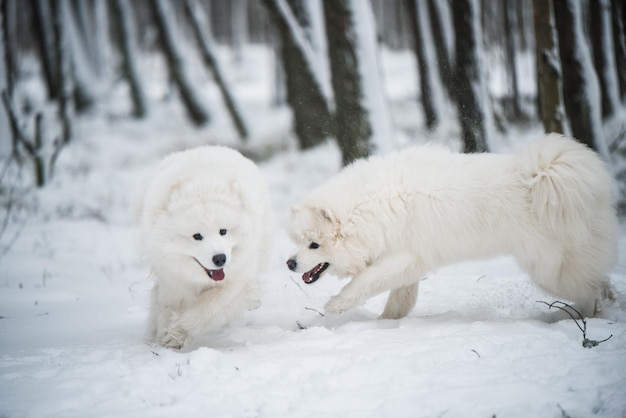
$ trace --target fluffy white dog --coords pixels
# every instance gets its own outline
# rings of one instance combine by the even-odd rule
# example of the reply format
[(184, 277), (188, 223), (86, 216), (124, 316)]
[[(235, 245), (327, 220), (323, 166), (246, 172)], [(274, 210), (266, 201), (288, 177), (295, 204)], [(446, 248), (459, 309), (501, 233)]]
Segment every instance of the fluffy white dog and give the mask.
[(391, 291), (381, 318), (402, 318), (415, 306), (419, 279), (439, 267), (466, 260), (512, 255), (538, 286), (556, 296), (574, 302), (585, 316), (594, 315), (598, 298), (609, 294), (608, 274), (616, 258), (618, 225), (612, 201), (612, 181), (603, 162), (593, 151), (573, 140), (552, 134), (528, 144), (517, 154), (459, 154), (431, 146), (418, 147), (353, 163), (334, 178), (314, 190), (300, 205), (292, 207), (289, 233), (298, 246), (297, 254), (286, 262), (291, 271), (302, 273), (304, 283), (313, 283), (325, 272), (331, 272), (339, 277), (351, 277), (350, 282), (325, 305), (325, 312), (335, 314), (355, 308), (371, 297), (387, 290)]
[(149, 336), (153, 341), (167, 347), (180, 348), (192, 338), (205, 331), (222, 325), (247, 308), (251, 309), (259, 306), (257, 277), (266, 260), (270, 249), (271, 223), (271, 209), (268, 188), (255, 164), (234, 150), (223, 147), (207, 146), (171, 154), (160, 163), (157, 173), (148, 186), (138, 211), (143, 249), (156, 280), (152, 293)]

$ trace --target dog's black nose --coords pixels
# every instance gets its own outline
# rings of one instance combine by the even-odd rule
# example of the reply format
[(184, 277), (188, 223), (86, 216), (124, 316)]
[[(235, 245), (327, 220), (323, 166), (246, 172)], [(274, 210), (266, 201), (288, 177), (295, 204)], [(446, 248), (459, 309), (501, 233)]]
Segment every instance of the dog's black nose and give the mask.
[(220, 267), (221, 267), (225, 264), (226, 260), (226, 255), (224, 254), (217, 254), (213, 256), (212, 260), (215, 266)]
[(292, 271), (295, 271), (297, 267), (297, 260), (296, 262), (295, 258), (292, 258), (287, 260), (287, 264), (288, 268)]

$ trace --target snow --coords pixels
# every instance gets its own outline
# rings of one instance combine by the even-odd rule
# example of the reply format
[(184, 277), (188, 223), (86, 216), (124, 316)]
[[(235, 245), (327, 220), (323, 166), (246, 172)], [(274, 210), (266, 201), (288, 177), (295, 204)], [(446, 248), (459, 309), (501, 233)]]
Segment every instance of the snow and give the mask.
[[(76, 140), (60, 153), (55, 179), (41, 191), (26, 187), (32, 180), (28, 165), (19, 174), (14, 166), (7, 171), (7, 184), (15, 184), (14, 204), (7, 230), (0, 237), (0, 245), (9, 251), (0, 257), (0, 416), (13, 417), (283, 417), (353, 417), (582, 416), (617, 417), (626, 414), (626, 228), (622, 226), (618, 266), (611, 275), (619, 302), (606, 308), (602, 317), (587, 320), (589, 339), (613, 338), (591, 349), (581, 347), (582, 335), (571, 319), (556, 320), (538, 300), (554, 300), (535, 288), (510, 258), (503, 258), (451, 266), (434, 273), (421, 283), (417, 307), (401, 321), (377, 320), (386, 299), (377, 296), (356, 311), (337, 316), (320, 316), (325, 301), (345, 284), (329, 276), (308, 286), (284, 266), (293, 249), (284, 229), (289, 206), (341, 168), (341, 155), (332, 142), (306, 152), (295, 151), (285, 110), (269, 108), (271, 71), (266, 70), (269, 53), (256, 48), (244, 50), (245, 66), (229, 71), (236, 93), (251, 116), (250, 147), (276, 146), (286, 149), (258, 164), (270, 185), (275, 216), (274, 246), (268, 269), (259, 277), (265, 288), (262, 306), (223, 328), (211, 332), (184, 351), (169, 350), (144, 342), (149, 294), (152, 283), (137, 246), (138, 231), (131, 218), (131, 205), (159, 159), (171, 151), (209, 143), (238, 144), (223, 110), (215, 112), (212, 124), (199, 130), (189, 127), (180, 103), (158, 100), (167, 72), (157, 62), (142, 62), (150, 71), (151, 116), (140, 122), (119, 116), (130, 107), (123, 84), (117, 85), (106, 111), (77, 119)], [(398, 109), (416, 89), (412, 55), (386, 51), (383, 56), (386, 92)], [(418, 133), (420, 117), (406, 111), (395, 113), (397, 125)], [(504, 137), (498, 149), (507, 149), (535, 134), (533, 127)], [(458, 127), (430, 138), (441, 143), (458, 143)], [(207, 95), (218, 95), (213, 86)]]

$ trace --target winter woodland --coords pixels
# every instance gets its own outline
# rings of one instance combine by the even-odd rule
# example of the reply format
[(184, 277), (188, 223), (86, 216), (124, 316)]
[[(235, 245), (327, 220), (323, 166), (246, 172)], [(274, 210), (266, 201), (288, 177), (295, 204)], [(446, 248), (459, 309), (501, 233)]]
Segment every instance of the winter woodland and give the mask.
[[(622, 225), (618, 265), (611, 276), (617, 299), (599, 318), (553, 320), (547, 306), (536, 301), (555, 302), (531, 285), (510, 258), (457, 265), (433, 273), (423, 283), (416, 309), (399, 321), (376, 321), (385, 299), (376, 297), (355, 312), (332, 318), (320, 314), (326, 300), (343, 285), (329, 278), (307, 287), (284, 266), (292, 248), (284, 230), (289, 206), (353, 160), (429, 141), (463, 152), (506, 152), (547, 131), (568, 134), (600, 153), (614, 174), (616, 203), (620, 216), (626, 216), (626, 3), (617, 0), (0, 0), (0, 417), (91, 416), (349, 417), (580, 416), (625, 417), (626, 409), (626, 230)], [(276, 219), (271, 263), (261, 279), (265, 286), (263, 306), (183, 351), (167, 350), (144, 342), (151, 277), (137, 247), (137, 231), (130, 209), (159, 159), (171, 152), (205, 144), (228, 145), (256, 161), (269, 182)], [(583, 340), (601, 343), (583, 348)]]

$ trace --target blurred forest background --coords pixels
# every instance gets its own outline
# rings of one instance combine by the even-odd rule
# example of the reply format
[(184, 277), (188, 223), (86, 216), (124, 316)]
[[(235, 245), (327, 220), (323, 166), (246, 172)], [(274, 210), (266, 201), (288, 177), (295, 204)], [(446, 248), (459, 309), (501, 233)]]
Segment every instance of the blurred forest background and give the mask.
[[(296, 145), (304, 150), (332, 137), (340, 144), (344, 164), (377, 150), (385, 151), (386, 139), (393, 135), (380, 79), (383, 75), (378, 60), (382, 49), (414, 53), (420, 94), (416, 98), (426, 130), (436, 130), (441, 124), (458, 123), (465, 152), (489, 151), (489, 136), (519, 126), (542, 123), (545, 131), (570, 134), (598, 151), (608, 161), (615, 155), (626, 155), (624, 103), (626, 96), (626, 7), (623, 0), (230, 0), (0, 0), (1, 36), (0, 88), (3, 92), (0, 113), (0, 149), (7, 163), (32, 161), (37, 186), (45, 184), (63, 147), (77, 138), (72, 128), (77, 119), (96, 112), (120, 82), (128, 86), (129, 118), (146, 118), (153, 106), (146, 92), (146, 74), (140, 70), (140, 60), (158, 56), (167, 68), (168, 88), (165, 99), (181, 101), (190, 124), (200, 127), (212, 124), (211, 112), (198, 93), (192, 74), (205, 70), (217, 87), (243, 148), (251, 134), (239, 99), (231, 87), (231, 68), (244, 64), (247, 45), (261, 45), (274, 53), (273, 106), (290, 108)], [(490, 71), (486, 67), (501, 67), (505, 86), (496, 93), (485, 88)], [(35, 97), (27, 84), (37, 78), (45, 88), (44, 100)], [(626, 180), (626, 170), (615, 172), (623, 190)], [(230, 51), (226, 62), (218, 50)], [(448, 109), (453, 109), (456, 121), (450, 121)]]

